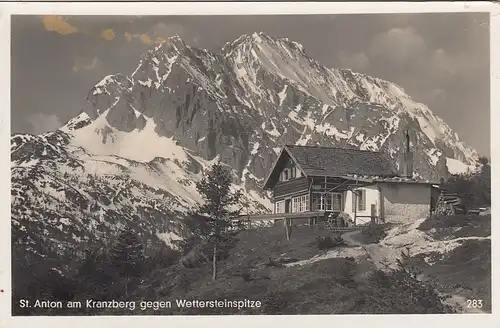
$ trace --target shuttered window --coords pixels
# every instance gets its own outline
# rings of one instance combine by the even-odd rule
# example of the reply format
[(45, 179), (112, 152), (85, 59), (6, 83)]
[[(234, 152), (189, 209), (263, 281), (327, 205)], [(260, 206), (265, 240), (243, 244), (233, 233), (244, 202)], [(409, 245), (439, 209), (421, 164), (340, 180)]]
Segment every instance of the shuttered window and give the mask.
[(367, 190), (363, 189), (352, 190), (352, 208), (354, 211), (355, 207), (357, 211), (365, 211), (366, 209), (366, 191)]
[(366, 191), (365, 189), (361, 189), (359, 190), (358, 191), (358, 211), (365, 211), (366, 209)]
[(339, 193), (334, 193), (333, 196), (333, 209), (339, 211), (340, 211), (343, 209), (342, 206), (342, 202), (343, 194)]

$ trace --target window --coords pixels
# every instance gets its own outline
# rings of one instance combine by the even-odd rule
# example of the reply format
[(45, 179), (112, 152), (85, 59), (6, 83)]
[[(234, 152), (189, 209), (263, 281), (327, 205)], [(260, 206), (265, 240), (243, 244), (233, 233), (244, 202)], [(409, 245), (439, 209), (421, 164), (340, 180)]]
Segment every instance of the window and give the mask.
[(339, 193), (334, 193), (333, 196), (333, 206), (334, 210), (338, 210), (339, 211), (343, 210), (343, 194)]
[(325, 201), (325, 211), (333, 211), (333, 194), (329, 193), (325, 193), (324, 195)]
[(281, 173), (279, 179), (281, 182), (290, 180), (301, 176), (300, 173), (300, 171), (295, 167), (291, 167), (293, 168), (285, 168)]
[(366, 209), (366, 191), (365, 189), (361, 189), (360, 191), (359, 189), (358, 209), (360, 211), (365, 211)]
[(315, 211), (324, 211), (325, 209), (325, 198), (323, 193), (313, 192), (312, 195), (312, 209)]
[(295, 198), (293, 198), (292, 203), (292, 212), (295, 213), (299, 212), (299, 198), (297, 197)]
[(309, 210), (309, 195), (303, 195), (305, 196), (301, 196), (300, 210), (301, 212), (305, 212)]
[(357, 204), (357, 211), (365, 211), (366, 209), (366, 190), (364, 189), (358, 189), (353, 191), (353, 207), (352, 205), (353, 211)]
[(328, 193), (312, 192), (312, 206), (313, 210), (320, 211), (338, 211), (342, 210), (342, 193)]
[(275, 213), (284, 213), (285, 211), (285, 202), (283, 201), (279, 201), (275, 203)]
[(317, 209), (324, 211), (325, 209), (325, 199), (324, 194), (318, 193), (317, 196), (319, 199), (319, 208)]
[(318, 211), (319, 209), (320, 203), (319, 205), (320, 200), (319, 197), (316, 197), (316, 193), (312, 193), (311, 198), (311, 210), (314, 211)]
[(309, 207), (309, 196), (307, 195), (303, 195), (305, 196), (301, 196), (293, 198), (292, 203), (292, 212), (296, 213), (299, 212), (304, 212), (308, 211)]

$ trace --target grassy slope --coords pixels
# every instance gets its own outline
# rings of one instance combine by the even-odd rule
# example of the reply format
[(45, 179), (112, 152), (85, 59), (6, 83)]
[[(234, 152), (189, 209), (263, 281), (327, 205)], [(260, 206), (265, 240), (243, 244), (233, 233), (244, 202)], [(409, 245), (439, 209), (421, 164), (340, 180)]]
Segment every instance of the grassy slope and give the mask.
[(222, 299), (239, 300), (243, 299), (260, 300), (264, 305), (262, 309), (241, 311), (229, 310), (180, 310), (176, 308), (159, 312), (152, 311), (148, 314), (177, 314), (182, 313), (205, 314), (231, 313), (286, 314), (392, 313), (441, 313), (446, 310), (429, 298), (406, 287), (405, 282), (399, 282), (378, 272), (377, 276), (370, 276), (376, 269), (360, 247), (348, 247), (358, 258), (329, 258), (299, 266), (285, 267), (268, 266), (269, 258), (275, 260), (281, 257), (296, 260), (307, 260), (319, 254), (325, 255), (327, 251), (319, 251), (316, 242), (318, 236), (332, 235), (332, 232), (323, 230), (319, 227), (294, 227), (291, 241), (285, 240), (283, 228), (279, 227), (242, 231), (238, 236), (239, 241), (228, 259), (220, 262), (220, 274), (216, 281), (211, 281), (210, 264), (200, 268), (186, 269), (179, 266), (156, 272), (142, 289), (137, 292), (137, 299), (167, 300), (184, 299), (195, 299), (199, 300)]
[[(422, 266), (423, 273), (427, 276), (437, 280), (443, 291), (459, 295), (466, 299), (482, 299), (484, 304), (483, 310), (491, 313), (491, 239), (463, 240), (461, 245), (450, 252), (442, 259), (430, 266)], [(427, 233), (437, 240), (446, 240), (467, 237), (484, 237), (491, 236), (491, 216), (456, 215), (451, 217), (434, 217), (424, 221), (418, 229)]]

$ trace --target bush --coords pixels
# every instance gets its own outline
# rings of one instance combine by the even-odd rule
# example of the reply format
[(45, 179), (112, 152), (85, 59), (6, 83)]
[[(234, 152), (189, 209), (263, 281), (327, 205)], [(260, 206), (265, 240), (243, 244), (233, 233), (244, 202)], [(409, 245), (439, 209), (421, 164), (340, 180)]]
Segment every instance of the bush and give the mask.
[(290, 300), (289, 296), (285, 293), (280, 291), (271, 291), (266, 293), (264, 297), (262, 310), (264, 314), (274, 315), (277, 314), (285, 314), (285, 309), (289, 306)]
[(446, 297), (439, 294), (432, 284), (421, 282), (411, 273), (404, 269), (398, 269), (388, 273), (379, 270), (370, 275), (368, 286), (362, 298), (356, 302), (356, 313), (373, 314), (419, 314), (442, 313), (453, 313), (454, 311), (451, 307), (443, 303)]
[(387, 272), (380, 270), (373, 272), (369, 278), (368, 285), (370, 287), (364, 300), (357, 302), (363, 304), (363, 313), (388, 313), (407, 314), (452, 313), (456, 312), (451, 307), (443, 302), (447, 297), (440, 294), (433, 283), (420, 281), (417, 276), (422, 272), (411, 256), (409, 250), (406, 252), (401, 252), (401, 258), (397, 261), (398, 267)]
[(252, 280), (251, 277), (250, 272), (243, 272), (241, 275), (242, 279), (246, 282), (248, 282)]
[(484, 237), (491, 236), (491, 215), (477, 216), (473, 215), (457, 214), (458, 215), (444, 216), (431, 216), (421, 223), (417, 229), (424, 231), (435, 239), (438, 240), (443, 240), (464, 237)]
[(333, 238), (329, 236), (323, 236), (317, 237), (317, 246), (319, 250), (324, 250), (333, 248), (346, 245), (346, 244), (340, 235), (337, 235)]
[(363, 243), (367, 244), (378, 243), (384, 238), (387, 236), (386, 232), (386, 225), (384, 225), (371, 223), (368, 225), (363, 227), (360, 233), (360, 239), (361, 237)]
[(161, 269), (169, 267), (174, 264), (178, 261), (180, 257), (180, 253), (175, 251), (171, 249), (166, 246), (160, 246), (150, 250), (148, 250), (148, 255), (145, 256), (146, 266), (146, 270), (150, 272), (154, 270)]
[(355, 288), (356, 287), (356, 283), (354, 277), (356, 273), (357, 269), (357, 267), (356, 260), (352, 257), (345, 257), (341, 267), (339, 268), (339, 272), (335, 275), (335, 279), (336, 281), (344, 286), (351, 288)]
[(476, 170), (470, 173), (451, 175), (446, 182), (442, 182), (440, 187), (450, 193), (455, 193), (459, 195), (463, 202), (466, 209), (481, 207), (487, 207), (491, 206), (491, 164), (488, 158), (482, 157), (479, 160), (479, 164)]

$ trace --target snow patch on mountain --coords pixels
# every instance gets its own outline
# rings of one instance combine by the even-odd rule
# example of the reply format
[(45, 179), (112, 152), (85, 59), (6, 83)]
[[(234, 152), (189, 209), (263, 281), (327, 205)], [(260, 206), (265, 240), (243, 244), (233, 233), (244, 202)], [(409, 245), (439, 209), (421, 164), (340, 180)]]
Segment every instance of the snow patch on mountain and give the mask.
[(187, 160), (186, 151), (171, 138), (163, 137), (159, 136), (155, 130), (157, 126), (151, 118), (146, 118), (146, 124), (143, 130), (134, 130), (130, 132), (125, 132), (119, 131), (108, 124), (106, 119), (107, 111), (91, 124), (73, 132), (73, 144), (84, 148), (91, 153), (95, 155), (114, 155), (141, 162), (148, 162), (157, 157), (176, 159), (182, 162)]
[(159, 233), (157, 234), (158, 238), (165, 242), (168, 246), (177, 251), (178, 247), (175, 243), (177, 241), (182, 241), (184, 238), (172, 232), (167, 232), (165, 233)]
[(475, 167), (474, 165), (468, 165), (459, 160), (447, 157), (446, 156), (446, 161), (448, 169), (451, 174), (459, 174), (466, 173), (474, 171)]
[(170, 245), (181, 237), (182, 216), (202, 201), (195, 184), (211, 165), (219, 160), (230, 168), (235, 179), (230, 189), (243, 191), (243, 203), (251, 213), (272, 211), (269, 195), (261, 191), (261, 185), (284, 143), (345, 147), (384, 151), (399, 165), (404, 130), (411, 129), (418, 165), (419, 175), (436, 178), (437, 166), (446, 163), (450, 172), (455, 173), (475, 165), (478, 153), (465, 145), (453, 131), (425, 105), (414, 102), (400, 87), (390, 82), (345, 69), (327, 68), (308, 56), (301, 45), (288, 39), (271, 37), (261, 33), (253, 33), (228, 43), (217, 53), (191, 48), (176, 36), (144, 54), (134, 72), (129, 76), (118, 74), (106, 76), (89, 91), (85, 108), (58, 131), (37, 136), (15, 135), (11, 137), (13, 223), (19, 231), (29, 231), (31, 240), (26, 248), (36, 252), (35, 244), (39, 235), (53, 243), (56, 249), (85, 240), (98, 231), (114, 231), (127, 222), (134, 222), (144, 231), (148, 231)]

